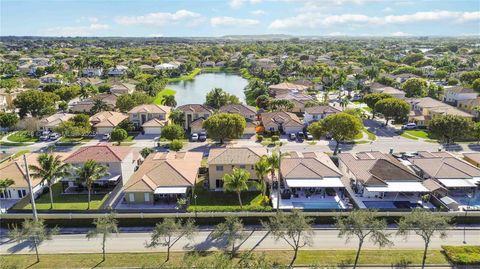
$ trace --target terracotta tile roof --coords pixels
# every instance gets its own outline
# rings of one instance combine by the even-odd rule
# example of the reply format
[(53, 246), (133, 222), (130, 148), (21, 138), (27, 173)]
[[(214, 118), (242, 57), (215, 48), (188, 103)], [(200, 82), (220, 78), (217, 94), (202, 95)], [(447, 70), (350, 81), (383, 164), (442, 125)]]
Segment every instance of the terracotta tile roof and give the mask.
[(343, 175), (341, 173), (335, 165), (327, 155), (323, 153), (316, 153), (312, 152), (310, 153), (304, 153), (302, 154), (298, 153), (290, 154), (289, 156), (283, 157), (281, 163), (280, 167), (281, 173), (284, 178), (294, 178), (298, 179), (309, 178), (340, 177)]
[(60, 123), (68, 121), (71, 118), (75, 116), (74, 114), (66, 113), (57, 113), (50, 116), (46, 117), (41, 120), (40, 121), (40, 125), (45, 126), (58, 126)]
[(294, 91), (296, 90), (300, 91), (304, 91), (308, 89), (309, 87), (304, 85), (296, 84), (288, 82), (284, 82), (282, 83), (276, 84), (274, 85), (270, 85), (269, 88), (270, 90), (274, 90), (278, 89), (283, 90), (290, 90)]
[(128, 112), (129, 114), (136, 113), (153, 113), (157, 114), (157, 113), (161, 114), (162, 113), (166, 113), (166, 114), (170, 113), (171, 108), (167, 106), (152, 104), (144, 104), (135, 107)]
[(293, 126), (303, 126), (303, 125), (302, 121), (293, 113), (280, 111), (278, 112), (272, 112), (262, 113), (261, 116), (261, 120), (264, 126), (266, 125), (275, 124), (279, 124), (281, 123), (284, 127)]
[(267, 154), (266, 150), (262, 148), (244, 148), (240, 147), (236, 148), (232, 146), (231, 148), (211, 149), (209, 154), (208, 161), (208, 165), (223, 164), (253, 164), (257, 162), (262, 156)]
[(476, 163), (480, 164), (480, 153), (464, 153), (463, 155), (464, 157), (469, 159)]
[(437, 179), (446, 178), (465, 178), (480, 177), (480, 169), (473, 166), (466, 162), (454, 157), (419, 157), (415, 158), (410, 158), (409, 161), (430, 176)]
[(291, 100), (296, 101), (302, 103), (306, 103), (306, 102), (314, 100), (315, 98), (310, 95), (301, 93), (297, 93), (287, 92), (289, 93), (279, 94), (274, 97), (277, 99), (287, 100)]
[(143, 124), (142, 127), (162, 127), (166, 125), (167, 123), (167, 121), (166, 120), (162, 120), (155, 118), (153, 119), (148, 121)]
[(213, 113), (213, 110), (207, 106), (200, 104), (186, 104), (176, 108), (176, 109), (184, 112), (201, 113)]
[(162, 153), (150, 154), (139, 168), (128, 181), (124, 188), (124, 191), (129, 192), (151, 192), (160, 187), (186, 187), (191, 186), (195, 183), (201, 163), (203, 154), (199, 152), (171, 152), (167, 153)]
[(467, 88), (460, 86), (453, 86), (451, 87), (445, 87), (445, 92), (460, 93), (475, 93), (475, 91), (473, 89)]
[(119, 123), (128, 118), (128, 115), (127, 115), (123, 113), (111, 111), (102, 111), (90, 117), (90, 123), (95, 127), (114, 127), (118, 126)]
[(82, 163), (88, 160), (93, 160), (104, 163), (107, 162), (122, 162), (131, 152), (133, 155), (133, 150), (129, 147), (120, 146), (98, 145), (91, 146), (86, 146), (80, 148), (74, 152), (63, 161), (69, 163)]
[(253, 114), (254, 115), (258, 114), (255, 107), (242, 104), (230, 104), (228, 105), (222, 106), (219, 110), (219, 112), (226, 113), (234, 113), (239, 114), (245, 117), (248, 117)]
[(305, 110), (306, 113), (314, 115), (315, 114), (332, 114), (341, 112), (341, 111), (331, 106), (326, 105), (324, 106), (320, 106), (306, 107)]

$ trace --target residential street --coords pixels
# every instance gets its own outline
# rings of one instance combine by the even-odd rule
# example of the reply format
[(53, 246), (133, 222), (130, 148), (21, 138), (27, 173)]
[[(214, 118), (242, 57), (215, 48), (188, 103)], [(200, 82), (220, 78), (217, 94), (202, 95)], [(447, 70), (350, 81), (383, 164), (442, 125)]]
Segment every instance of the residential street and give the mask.
[[(74, 235), (64, 235), (54, 236), (53, 240), (44, 242), (39, 249), (40, 253), (88, 253), (101, 251), (101, 236), (97, 239), (86, 240), (85, 234), (76, 234)], [(116, 236), (114, 235), (107, 240), (107, 252), (133, 252), (156, 251), (163, 250), (162, 248), (156, 249), (149, 249), (145, 248), (145, 242), (150, 239), (150, 234), (146, 233), (123, 233)], [(344, 239), (338, 238), (338, 230), (315, 230), (313, 240), (313, 245), (304, 249), (355, 249), (357, 246), (357, 242), (354, 238), (346, 245)], [(247, 250), (253, 249), (260, 250), (289, 250), (290, 246), (283, 241), (275, 241), (273, 237), (269, 236), (266, 231), (247, 231), (248, 238), (241, 244), (240, 249)], [(215, 241), (210, 238), (210, 231), (200, 231), (190, 242), (183, 238), (179, 240), (177, 244), (172, 247), (172, 251), (199, 250), (214, 250), (224, 245), (225, 241)], [(463, 245), (463, 230), (450, 230), (446, 239), (442, 240), (437, 237), (433, 239), (430, 245), (430, 249), (438, 249), (443, 245)], [(423, 249), (423, 242), (420, 237), (412, 233), (406, 242), (403, 237), (393, 235), (392, 238), (396, 245), (388, 247), (394, 249)], [(8, 242), (8, 238), (1, 238), (0, 254), (13, 253), (30, 253), (29, 243), (16, 243)], [(480, 245), (480, 230), (467, 230), (467, 243), (470, 245)], [(371, 242), (366, 242), (363, 249), (378, 249), (378, 247), (372, 245)], [(390, 231), (394, 233), (395, 229)]]

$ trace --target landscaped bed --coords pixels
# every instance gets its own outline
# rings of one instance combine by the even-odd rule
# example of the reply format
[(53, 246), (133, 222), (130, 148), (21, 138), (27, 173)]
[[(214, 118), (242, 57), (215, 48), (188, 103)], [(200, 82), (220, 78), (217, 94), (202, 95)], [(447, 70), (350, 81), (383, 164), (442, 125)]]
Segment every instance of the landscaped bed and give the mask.
[(257, 191), (246, 191), (241, 193), (243, 207), (241, 210), (238, 200), (237, 194), (233, 192), (220, 192), (207, 190), (203, 188), (203, 181), (200, 181), (195, 187), (194, 191), (197, 196), (197, 202), (195, 207), (195, 201), (192, 197), (190, 204), (187, 210), (190, 212), (205, 212), (218, 211), (222, 212), (231, 211), (270, 211), (272, 210), (271, 206), (262, 206), (262, 200), (261, 193)]
[[(36, 259), (35, 255), (16, 255), (0, 256), (0, 263), (9, 268), (26, 268), (34, 265), (33, 268), (66, 268), (121, 267), (132, 267), (139, 268), (163, 266), (169, 268), (173, 266), (184, 266), (187, 261), (196, 263), (209, 264), (213, 266), (218, 258), (218, 253), (210, 252), (203, 252), (196, 255), (192, 252), (172, 252), (170, 255), (170, 260), (164, 264), (166, 254), (163, 248), (158, 248), (158, 250), (163, 252), (147, 253), (123, 253), (107, 254), (106, 259), (103, 263), (101, 254), (40, 254), (40, 263), (36, 263)], [(362, 250), (359, 260), (359, 264), (396, 266), (404, 265), (421, 264), (423, 250), (390, 250), (382, 249), (380, 250)], [(346, 264), (352, 264), (355, 258), (355, 250), (300, 250), (295, 265), (300, 266), (316, 265), (327, 266), (332, 266)], [(288, 265), (293, 255), (293, 251), (254, 251), (254, 255), (258, 257), (264, 255), (265, 259), (271, 263), (283, 265)], [(431, 250), (428, 252), (426, 264), (447, 265), (449, 264), (447, 259), (441, 250)], [(239, 254), (232, 262), (237, 263), (241, 254)]]
[[(88, 194), (62, 194), (62, 183), (57, 183), (53, 185), (53, 194), (54, 210), (86, 210), (88, 201)], [(49, 193), (45, 191), (40, 197), (36, 199), (36, 206), (38, 210), (50, 210), (50, 200)], [(100, 208), (104, 201), (108, 198), (108, 194), (92, 194), (91, 197), (90, 210), (95, 210)], [(24, 205), (19, 204), (15, 205), (14, 209), (31, 209), (31, 203)]]
[(480, 246), (442, 246), (443, 250), (444, 250), (446, 255), (451, 262), (455, 264), (468, 265), (480, 265)]

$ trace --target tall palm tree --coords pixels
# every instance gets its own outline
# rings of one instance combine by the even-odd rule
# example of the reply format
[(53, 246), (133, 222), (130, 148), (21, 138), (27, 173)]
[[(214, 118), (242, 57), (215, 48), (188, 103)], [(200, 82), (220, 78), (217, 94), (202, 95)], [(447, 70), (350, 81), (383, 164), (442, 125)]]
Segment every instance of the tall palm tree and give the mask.
[(271, 177), (273, 181), (273, 179), (275, 175), (276, 170), (279, 169), (280, 165), (280, 155), (276, 152), (272, 152), (272, 154), (266, 158), (269, 164), (269, 172), (271, 173)]
[(162, 104), (166, 106), (172, 107), (176, 107), (177, 103), (175, 99), (175, 96), (173, 95), (166, 95), (166, 97), (165, 95), (161, 101)]
[(88, 193), (88, 205), (87, 210), (90, 209), (91, 193), (92, 186), (95, 181), (105, 176), (109, 175), (107, 166), (102, 165), (93, 160), (87, 160), (82, 167), (79, 168), (77, 172), (77, 180), (82, 183), (87, 187)]
[(53, 154), (43, 153), (37, 157), (38, 166), (34, 165), (29, 165), (29, 167), (32, 171), (32, 177), (41, 179), (42, 182), (46, 183), (49, 189), (50, 203), (50, 209), (53, 209), (54, 204), (53, 199), (52, 187), (56, 182), (60, 178), (70, 175), (70, 165), (62, 162), (60, 156), (54, 156)]
[(244, 191), (248, 190), (252, 183), (248, 182), (248, 181), (250, 177), (250, 173), (247, 171), (242, 169), (234, 168), (232, 174), (225, 174), (223, 178), (224, 184), (223, 186), (225, 191), (229, 191), (236, 192), (239, 200), (240, 208), (242, 208), (241, 192)]
[(9, 187), (15, 183), (12, 179), (8, 178), (6, 178), (1, 180), (0, 181), (0, 193), (4, 193), (7, 189)]
[(266, 189), (267, 187), (266, 180), (265, 176), (270, 172), (270, 164), (266, 156), (263, 156), (260, 160), (255, 163), (254, 167), (257, 178), (260, 180), (260, 185), (263, 198), (266, 194)]

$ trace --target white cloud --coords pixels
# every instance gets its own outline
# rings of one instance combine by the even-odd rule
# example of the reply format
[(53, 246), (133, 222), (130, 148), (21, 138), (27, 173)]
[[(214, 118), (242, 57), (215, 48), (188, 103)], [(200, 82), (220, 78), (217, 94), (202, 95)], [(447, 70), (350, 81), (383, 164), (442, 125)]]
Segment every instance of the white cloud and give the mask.
[(103, 32), (110, 29), (110, 25), (104, 24), (93, 23), (87, 26), (63, 26), (48, 28), (43, 32), (44, 35), (51, 36), (96, 36), (99, 32)]
[(274, 20), (269, 26), (270, 29), (282, 29), (304, 27), (312, 28), (321, 27), (326, 27), (334, 25), (349, 24), (356, 26), (365, 25), (400, 24), (404, 24), (420, 22), (438, 21), (457, 22), (463, 22), (476, 20), (480, 20), (480, 12), (464, 12), (442, 11), (430, 11), (426, 12), (419, 12), (403, 15), (390, 15), (382, 17), (370, 16), (359, 14), (324, 15), (313, 12), (301, 13), (295, 16)]
[(410, 36), (412, 35), (404, 32), (398, 31), (399, 32), (394, 32), (390, 34), (390, 36), (399, 37)]
[(116, 22), (123, 25), (152, 25), (159, 26), (178, 23), (178, 22), (201, 18), (201, 14), (182, 9), (177, 11), (174, 13), (161, 12), (153, 13), (149, 13), (145, 15), (139, 16), (122, 16), (115, 18)]
[(258, 9), (260, 10), (255, 10), (250, 12), (250, 14), (257, 16), (264, 15), (267, 13), (263, 10)]
[(242, 7), (245, 3), (256, 4), (260, 3), (264, 0), (230, 0), (229, 5), (233, 8), (238, 8)]
[(212, 26), (216, 27), (217, 26), (251, 26), (259, 24), (259, 20), (249, 19), (235, 18), (231, 17), (223, 16), (221, 17), (215, 17), (211, 18), (210, 22)]

